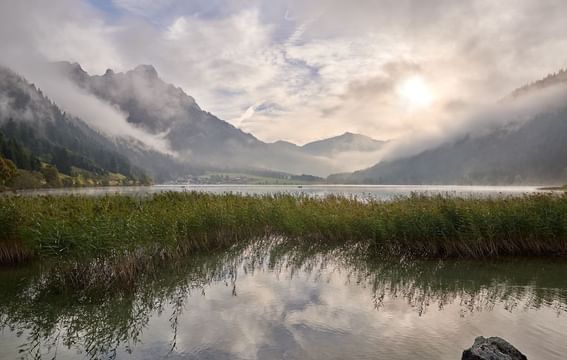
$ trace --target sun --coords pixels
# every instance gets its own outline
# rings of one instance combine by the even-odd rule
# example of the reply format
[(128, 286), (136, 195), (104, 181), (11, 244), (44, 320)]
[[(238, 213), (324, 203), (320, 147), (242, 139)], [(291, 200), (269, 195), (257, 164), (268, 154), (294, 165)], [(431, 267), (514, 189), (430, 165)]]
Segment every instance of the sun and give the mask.
[(396, 91), (398, 96), (405, 106), (412, 110), (424, 108), (430, 106), (434, 99), (433, 93), (423, 77), (419, 75), (415, 75), (405, 79), (397, 86)]

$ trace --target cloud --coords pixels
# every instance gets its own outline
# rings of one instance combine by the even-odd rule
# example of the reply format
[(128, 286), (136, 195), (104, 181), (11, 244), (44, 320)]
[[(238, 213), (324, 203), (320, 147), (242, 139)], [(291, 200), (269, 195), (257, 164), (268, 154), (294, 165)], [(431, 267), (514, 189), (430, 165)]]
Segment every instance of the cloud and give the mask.
[(44, 7), (42, 1), (31, 1), (33, 6), (23, 6), (20, 2), (12, 1), (3, 2), (0, 6), (0, 43), (5, 50), (0, 56), (0, 63), (4, 64), (26, 77), (29, 81), (33, 82), (51, 99), (65, 111), (86, 121), (90, 126), (111, 136), (133, 139), (151, 149), (174, 156), (163, 136), (154, 136), (127, 122), (127, 115), (80, 89), (61, 76), (52, 71), (46, 62), (64, 59), (71, 59), (85, 64), (91, 68), (102, 69), (107, 65), (114, 65), (120, 67), (121, 58), (117, 53), (117, 47), (106, 37), (117, 30), (102, 21), (94, 10), (85, 5), (72, 1), (60, 0)]
[(154, 16), (165, 11), (176, 2), (172, 0), (163, 0), (159, 1), (151, 0), (112, 0), (113, 5), (118, 8), (140, 16), (149, 17)]
[[(268, 141), (284, 139), (300, 143), (349, 131), (362, 133), (381, 139), (412, 139), (426, 133), (442, 132), (445, 123), (467, 121), (454, 115), (463, 111), (461, 104), (490, 104), (505, 96), (510, 90), (564, 67), (567, 62), (567, 24), (560, 15), (567, 12), (567, 3), (561, 0), (472, 0), (464, 1), (436, 0), (424, 1), (361, 0), (354, 4), (338, 0), (276, 0), (272, 1), (250, 0), (180, 1), (114, 0), (113, 5), (121, 14), (111, 16), (102, 9), (82, 1), (56, 0), (48, 2), (7, 0), (0, 4), (0, 44), (3, 50), (2, 58), (22, 59), (22, 54), (33, 53), (51, 60), (77, 61), (91, 73), (101, 73), (108, 67), (122, 72), (140, 63), (153, 64), (167, 81), (180, 86), (197, 100), (201, 107)], [(410, 72), (420, 72), (438, 99), (432, 106), (419, 112), (409, 113), (398, 103), (395, 93), (396, 83)], [(250, 111), (252, 105), (277, 104), (278, 111)]]
[(128, 114), (124, 113), (118, 109), (106, 103), (78, 87), (62, 77), (51, 75), (46, 75), (45, 73), (34, 76), (40, 88), (47, 93), (54, 102), (63, 108), (63, 110), (80, 118), (93, 128), (102, 132), (114, 138), (132, 139), (150, 149), (169, 155), (176, 156), (176, 153), (172, 151), (169, 144), (165, 139), (165, 134), (155, 135), (149, 133), (133, 125), (127, 121)]
[(256, 107), (253, 105), (246, 109), (246, 110), (242, 115), (237, 118), (232, 120), (231, 122), (237, 126), (241, 125), (243, 122), (253, 117), (256, 111)]
[(392, 160), (413, 155), (448, 142), (459, 140), (466, 136), (476, 137), (485, 135), (495, 131), (501, 131), (514, 130), (526, 122), (535, 119), (539, 114), (556, 112), (565, 107), (564, 99), (567, 95), (567, 85), (563, 84), (538, 91), (525, 97), (512, 98), (508, 97), (501, 101), (489, 104), (465, 104), (460, 102), (446, 104), (452, 115), (440, 119), (432, 126), (416, 135), (386, 144), (377, 160)]

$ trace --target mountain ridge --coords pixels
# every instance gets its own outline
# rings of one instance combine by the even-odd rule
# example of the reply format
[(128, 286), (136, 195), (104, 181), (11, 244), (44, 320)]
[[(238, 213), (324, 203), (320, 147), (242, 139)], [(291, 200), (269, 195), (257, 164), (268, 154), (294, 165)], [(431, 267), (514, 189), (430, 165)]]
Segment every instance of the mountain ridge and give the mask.
[(350, 151), (363, 152), (370, 152), (379, 151), (388, 142), (374, 139), (368, 136), (350, 132), (345, 132), (343, 134), (319, 140), (313, 141), (301, 146), (303, 150), (314, 155), (324, 155), (331, 156), (339, 152), (346, 152)]
[[(567, 133), (567, 105), (560, 104), (557, 109), (546, 108), (543, 104), (537, 114), (524, 123), (510, 123), (511, 125), (498, 127), (495, 131), (479, 136), (466, 135), (415, 155), (395, 160), (381, 162), (371, 167), (351, 173), (334, 174), (327, 179), (331, 182), (343, 182), (385, 184), (444, 184), (448, 185), (457, 184), (509, 185), (516, 184), (558, 185), (567, 183), (567, 148), (564, 144)], [(511, 102), (520, 97), (528, 97), (544, 89), (564, 84), (562, 99), (567, 93), (567, 72), (564, 70), (513, 91), (510, 96)]]
[(128, 114), (128, 122), (137, 126), (152, 134), (161, 136), (169, 142), (173, 151), (179, 154), (179, 158), (186, 159), (187, 163), (195, 166), (224, 168), (228, 167), (280, 171), (295, 174), (306, 174), (325, 176), (338, 170), (337, 164), (328, 159), (314, 156), (292, 146), (281, 146), (282, 144), (268, 144), (222, 120), (210, 113), (201, 109), (193, 98), (185, 93), (182, 89), (162, 80), (152, 65), (140, 65), (129, 71), (118, 73), (109, 69), (102, 75), (89, 75), (77, 63), (59, 62), (54, 65), (57, 70), (81, 88)]
[(561, 69), (559, 72), (549, 75), (542, 79), (537, 80), (531, 83), (521, 87), (513, 91), (510, 95), (511, 98), (515, 98), (523, 96), (535, 91), (566, 83), (567, 83), (567, 70)]

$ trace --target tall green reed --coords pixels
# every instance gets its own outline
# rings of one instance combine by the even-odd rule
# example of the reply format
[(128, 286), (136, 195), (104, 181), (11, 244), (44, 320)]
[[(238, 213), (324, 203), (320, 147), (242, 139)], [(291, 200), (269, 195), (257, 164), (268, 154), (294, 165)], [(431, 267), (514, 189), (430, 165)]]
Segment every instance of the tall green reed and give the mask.
[[(193, 251), (205, 251), (268, 236), (279, 236), (311, 243), (315, 246), (350, 243), (365, 247), (369, 253), (378, 256), (453, 257), (475, 257), (518, 255), (555, 255), (567, 253), (567, 195), (533, 195), (520, 197), (483, 199), (415, 195), (389, 202), (365, 201), (337, 196), (322, 198), (286, 195), (243, 196), (231, 194), (219, 195), (192, 192), (188, 193), (166, 193), (143, 197), (112, 195), (100, 197), (72, 196), (0, 197), (0, 244), (8, 249), (15, 244), (39, 258), (84, 258), (116, 256), (135, 253), (164, 257), (185, 255)], [(11, 263), (10, 257), (0, 255), (0, 263)]]

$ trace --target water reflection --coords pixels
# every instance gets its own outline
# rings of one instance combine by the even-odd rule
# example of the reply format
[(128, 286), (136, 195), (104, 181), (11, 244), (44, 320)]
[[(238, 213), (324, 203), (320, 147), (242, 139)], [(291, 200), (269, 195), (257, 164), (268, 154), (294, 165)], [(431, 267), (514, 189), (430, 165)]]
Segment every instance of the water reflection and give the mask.
[(375, 359), (456, 359), (477, 335), (500, 335), (515, 343), (530, 358), (559, 359), (567, 350), (563, 341), (567, 332), (565, 317), (567, 310), (567, 263), (562, 260), (517, 259), (485, 262), (469, 261), (416, 262), (412, 261), (379, 261), (368, 259), (357, 249), (310, 249), (309, 244), (285, 245), (273, 246), (258, 245), (244, 249), (235, 249), (208, 256), (194, 256), (187, 260), (169, 264), (158, 272), (140, 278), (133, 288), (66, 292), (58, 286), (57, 275), (46, 269), (25, 268), (0, 271), (0, 359), (27, 358), (65, 359), (82, 358), (263, 359), (342, 359), (346, 358)]

